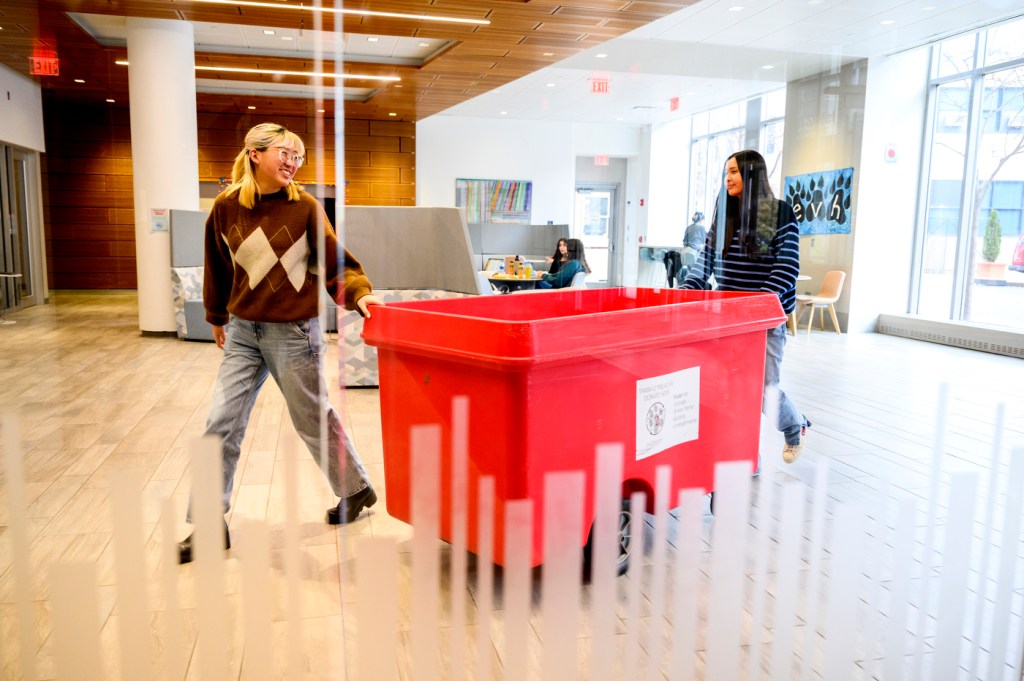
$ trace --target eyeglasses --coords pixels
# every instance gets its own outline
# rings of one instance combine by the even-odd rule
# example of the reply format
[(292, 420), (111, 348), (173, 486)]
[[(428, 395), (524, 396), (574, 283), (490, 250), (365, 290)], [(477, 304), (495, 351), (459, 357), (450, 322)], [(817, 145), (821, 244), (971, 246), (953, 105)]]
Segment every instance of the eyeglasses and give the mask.
[(302, 166), (304, 162), (304, 157), (296, 153), (292, 153), (287, 149), (283, 147), (270, 147), (278, 150), (279, 159), (283, 162), (294, 164), (298, 168)]

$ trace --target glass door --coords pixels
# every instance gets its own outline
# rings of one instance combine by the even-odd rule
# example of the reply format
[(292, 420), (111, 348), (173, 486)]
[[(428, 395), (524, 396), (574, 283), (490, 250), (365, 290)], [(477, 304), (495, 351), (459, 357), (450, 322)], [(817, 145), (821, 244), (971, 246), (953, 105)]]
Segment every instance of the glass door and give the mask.
[(585, 251), (585, 256), (592, 273), (586, 277), (588, 282), (617, 283), (613, 268), (615, 251), (617, 186), (601, 186), (591, 184), (576, 186), (573, 235), (582, 241)]
[(7, 310), (17, 309), (40, 303), (45, 295), (41, 290), (42, 254), (41, 228), (39, 228), (38, 203), (32, 200), (38, 193), (36, 178), (36, 158), (35, 153), (3, 145), (0, 167), (0, 203), (2, 207), (0, 218), (0, 272), (7, 274), (20, 274), (18, 278), (0, 278), (0, 306)]

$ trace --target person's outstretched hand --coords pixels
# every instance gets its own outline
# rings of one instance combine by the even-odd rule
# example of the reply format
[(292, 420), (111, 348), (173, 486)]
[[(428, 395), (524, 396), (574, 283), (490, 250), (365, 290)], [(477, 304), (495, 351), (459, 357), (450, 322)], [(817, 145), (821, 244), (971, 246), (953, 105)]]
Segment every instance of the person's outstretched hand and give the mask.
[(357, 306), (365, 318), (370, 318), (371, 314), (368, 308), (373, 305), (385, 305), (384, 301), (371, 294), (367, 295), (363, 296), (356, 301)]
[(225, 327), (220, 325), (212, 325), (212, 335), (217, 347), (223, 350), (226, 338)]

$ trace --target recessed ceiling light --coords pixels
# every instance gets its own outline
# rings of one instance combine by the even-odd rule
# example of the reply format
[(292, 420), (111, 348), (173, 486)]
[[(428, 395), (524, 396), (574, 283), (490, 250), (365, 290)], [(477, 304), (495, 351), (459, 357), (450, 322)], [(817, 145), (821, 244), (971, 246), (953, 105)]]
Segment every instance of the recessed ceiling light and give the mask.
[(618, 117), (617, 116), (616, 121), (622, 121), (625, 119), (622, 117)]
[(545, 52), (544, 51), (543, 56), (547, 57), (554, 56), (554, 53), (552, 52)]
[(252, 105), (250, 105), (246, 107), (250, 110), (255, 110), (256, 108), (256, 107)]
[(85, 83), (85, 80), (81, 79), (74, 79), (74, 82), (77, 83)]
[(932, 11), (937, 8), (934, 6), (926, 6), (921, 9), (924, 11)]
[(428, 42), (420, 42), (419, 45), (419, 47), (429, 47), (431, 44)]
[(389, 111), (388, 116), (392, 117), (396, 117), (397, 115), (397, 113), (395, 112), (390, 112)]
[(480, 25), (491, 25), (490, 20), (464, 18), (441, 15), (432, 15), (374, 11), (366, 9), (341, 9), (330, 7), (326, 7), (302, 5), (289, 5), (273, 2), (262, 2), (250, 0), (192, 0), (201, 3), (265, 8), (277, 10), (286, 9), (292, 9), (300, 11), (317, 12), (370, 17), (380, 17), (406, 19), (417, 21), (458, 23)]
[(897, 22), (894, 21), (896, 20), (889, 19), (885, 19), (887, 20), (883, 20), (879, 23), (882, 25), (891, 25)]
[(745, 8), (742, 6), (733, 6), (729, 8), (729, 11), (734, 12), (738, 12), (743, 10)]
[(608, 55), (605, 53), (599, 53), (595, 55), (595, 57), (600, 59), (602, 58), (606, 58)]
[(292, 41), (294, 37), (290, 36), (282, 36), (281, 39), (285, 41)]
[(767, 65), (763, 65), (762, 68), (764, 70), (770, 70), (774, 69), (774, 65), (770, 64), (765, 64)]
[(552, 88), (550, 87), (555, 87), (555, 83), (552, 83), (550, 82), (546, 84), (546, 87)]
[(107, 103), (115, 103), (116, 100), (111, 98), (109, 98), (105, 100)]
[(325, 109), (319, 109), (318, 108), (317, 113), (325, 113)]
[(378, 42), (380, 38), (371, 36), (369, 37), (367, 37), (367, 41), (370, 42)]
[(822, 4), (823, 0), (808, 0), (808, 4), (811, 5), (815, 5)]
[(276, 31), (272, 29), (264, 29), (262, 34), (266, 35), (271, 36), (276, 34)]
[(507, 115), (507, 111), (500, 111), (500, 115)]
[(404, 86), (401, 84), (397, 83), (393, 85), (393, 87), (397, 88), (401, 88)]

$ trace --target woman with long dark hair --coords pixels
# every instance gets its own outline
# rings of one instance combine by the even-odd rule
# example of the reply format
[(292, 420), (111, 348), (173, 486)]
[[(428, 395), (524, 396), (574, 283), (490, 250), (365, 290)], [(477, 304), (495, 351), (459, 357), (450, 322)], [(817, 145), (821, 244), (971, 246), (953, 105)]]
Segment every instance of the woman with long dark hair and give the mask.
[(566, 255), (556, 274), (544, 273), (538, 284), (538, 288), (566, 288), (570, 286), (573, 278), (577, 273), (582, 272), (590, 273), (591, 271), (585, 259), (583, 242), (578, 239), (567, 239), (566, 244)]
[[(682, 283), (683, 289), (704, 289), (713, 275), (720, 290), (767, 292), (776, 293), (787, 316), (795, 308), (795, 280), (799, 272), (799, 235), (794, 212), (789, 204), (776, 199), (769, 184), (767, 166), (762, 156), (754, 150), (743, 150), (732, 155), (726, 161), (723, 182), (704, 249)], [(803, 437), (809, 423), (779, 387), (780, 368), (786, 341), (786, 327), (785, 323), (768, 331), (764, 381), (765, 395), (776, 390), (778, 395), (778, 428), (785, 436), (783, 460), (791, 464), (803, 451)]]
[(567, 239), (563, 238), (558, 240), (554, 254), (550, 257), (546, 258), (546, 260), (550, 265), (548, 271), (551, 274), (556, 274), (564, 261), (567, 259)]

